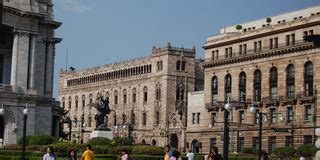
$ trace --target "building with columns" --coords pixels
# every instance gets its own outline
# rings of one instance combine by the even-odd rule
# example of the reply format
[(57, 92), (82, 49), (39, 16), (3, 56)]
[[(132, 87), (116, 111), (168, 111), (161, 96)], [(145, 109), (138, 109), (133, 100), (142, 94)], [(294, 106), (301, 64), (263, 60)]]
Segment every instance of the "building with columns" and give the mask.
[[(60, 75), (60, 84), (59, 97), (62, 107), (69, 111), (69, 117), (79, 125), (72, 126), (72, 140), (79, 141), (87, 141), (91, 132), (96, 128), (94, 119), (96, 112), (96, 108), (91, 108), (87, 105), (101, 96), (110, 102), (109, 107), (115, 111), (106, 117), (106, 123), (109, 129), (113, 132), (114, 136), (131, 136), (136, 143), (163, 146), (169, 143), (175, 147), (180, 148), (184, 146), (186, 119), (187, 93), (195, 91), (203, 88), (203, 76), (195, 77), (203, 72), (200, 60), (195, 60), (195, 48), (190, 49), (173, 47), (169, 42), (165, 47), (158, 48), (154, 47), (150, 56), (133, 59), (100, 66), (77, 71), (69, 71), (61, 70)], [(132, 131), (128, 131), (128, 125), (132, 127)], [(66, 125), (65, 130), (70, 130)]]
[(54, 37), (54, 31), (62, 24), (54, 20), (53, 8), (53, 4), (52, 0), (34, 0), (30, 1), (12, 0), (3, 0), (1, 8), (0, 41), (0, 102), (4, 109), (4, 114), (0, 116), (0, 137), (6, 145), (16, 143), (17, 139), (22, 136), (23, 120), (23, 110), (27, 104), (29, 110), (27, 122), (27, 135), (44, 134), (58, 136), (59, 109), (58, 104), (52, 97), (53, 83), (53, 76), (55, 52), (55, 44), (60, 42), (62, 39)]
[[(229, 97), (233, 107), (229, 117), (230, 142), (229, 147), (230, 151), (242, 151), (244, 147), (252, 147), (257, 149), (259, 144), (258, 133), (258, 115), (250, 112), (251, 105), (257, 107), (258, 111), (263, 113), (262, 149), (270, 153), (276, 147), (291, 146), (296, 147), (301, 145), (315, 142), (315, 129), (319, 127), (319, 115), (320, 115), (318, 86), (320, 85), (320, 75), (317, 71), (320, 66), (320, 42), (319, 38), (320, 32), (320, 5), (295, 11), (236, 25), (228, 26), (221, 29), (220, 34), (208, 37), (203, 47), (205, 51), (204, 74), (204, 93), (192, 93), (204, 98), (204, 106), (196, 111), (189, 110), (188, 115), (187, 140), (192, 148), (198, 147), (205, 153), (213, 146), (223, 149), (223, 140), (224, 106)], [(285, 121), (279, 121), (280, 116), (285, 117)], [(190, 142), (198, 142), (203, 145), (196, 145)]]

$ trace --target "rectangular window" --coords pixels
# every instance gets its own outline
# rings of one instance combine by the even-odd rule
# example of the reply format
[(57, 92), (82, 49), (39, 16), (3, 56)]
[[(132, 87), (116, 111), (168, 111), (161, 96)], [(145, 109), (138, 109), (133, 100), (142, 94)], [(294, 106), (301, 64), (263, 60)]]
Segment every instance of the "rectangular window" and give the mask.
[(192, 124), (195, 124), (195, 113), (192, 113)]
[(253, 144), (252, 145), (254, 149), (258, 150), (259, 148), (259, 137), (253, 137), (253, 141), (252, 142)]
[(132, 102), (135, 103), (136, 103), (136, 93), (133, 93), (132, 98)]
[(288, 85), (287, 88), (287, 98), (290, 99), (294, 99), (295, 97), (295, 85)]
[(293, 113), (294, 115), (293, 111), (293, 107), (287, 107), (287, 122), (290, 123), (293, 121), (294, 116)]
[(244, 111), (239, 111), (239, 123), (243, 123), (244, 121)]
[(312, 119), (312, 109), (311, 105), (305, 105), (305, 120), (311, 121)]
[(127, 95), (123, 95), (123, 103), (126, 104), (127, 102)]
[(76, 100), (75, 103), (75, 111), (78, 111), (78, 100)]
[(291, 34), (291, 45), (294, 45), (295, 43), (295, 34)]
[(277, 93), (278, 89), (275, 85), (275, 87), (271, 87), (271, 96), (270, 94), (271, 99), (276, 100), (278, 98), (278, 94)]
[(200, 124), (200, 113), (197, 113), (197, 124)]
[(210, 138), (210, 150), (214, 147), (216, 147), (217, 143), (217, 142), (216, 138)]
[(216, 52), (216, 60), (220, 59), (219, 58), (219, 50), (214, 51)]
[(286, 46), (289, 46), (290, 44), (290, 35), (286, 35)]
[(274, 39), (274, 48), (278, 48), (278, 37), (277, 37), (275, 38)]
[(268, 150), (269, 151), (267, 152), (272, 153), (273, 149), (276, 148), (276, 137), (272, 136), (270, 137), (269, 138), (269, 142), (268, 147), (269, 145)]
[(313, 139), (311, 135), (305, 135), (304, 138), (303, 142), (304, 141), (303, 143), (306, 144), (313, 144)]
[(269, 49), (273, 49), (273, 38), (270, 38), (269, 41)]
[(244, 44), (243, 47), (243, 54), (246, 54), (247, 52), (247, 44)]
[(271, 121), (271, 125), (272, 124), (276, 123), (276, 119), (275, 108), (270, 108)]
[(228, 58), (228, 48), (225, 48), (225, 58)]
[(258, 41), (258, 51), (261, 51), (262, 49), (262, 41)]
[(285, 139), (285, 146), (288, 147), (293, 147), (293, 136), (286, 136)]
[(309, 30), (309, 35), (313, 35), (313, 30)]
[(215, 51), (212, 51), (212, 60), (215, 60)]
[(303, 36), (305, 36), (303, 37), (308, 36), (308, 31), (304, 31)]
[(215, 126), (216, 118), (216, 113), (211, 113), (211, 126), (214, 127)]
[(245, 138), (243, 137), (239, 137), (239, 144), (238, 148), (237, 148), (239, 152), (242, 152), (243, 151), (245, 142)]
[(232, 48), (233, 47), (229, 47), (229, 57), (233, 57), (232, 54), (233, 56)]
[(257, 52), (257, 42), (254, 42), (254, 52)]
[(82, 110), (84, 110), (85, 106), (85, 100), (83, 98), (82, 103)]
[(242, 55), (242, 45), (239, 45), (239, 55)]
[(68, 109), (71, 110), (71, 101), (69, 101), (68, 104)]
[(118, 104), (118, 96), (116, 96), (118, 95), (114, 96), (114, 104)]

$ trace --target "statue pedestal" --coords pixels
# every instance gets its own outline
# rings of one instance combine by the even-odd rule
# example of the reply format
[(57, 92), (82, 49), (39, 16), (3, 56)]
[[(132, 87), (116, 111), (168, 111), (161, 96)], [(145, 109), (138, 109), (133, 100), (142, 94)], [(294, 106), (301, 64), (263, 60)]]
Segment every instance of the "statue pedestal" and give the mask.
[(90, 137), (90, 138), (101, 137), (105, 137), (111, 140), (112, 138), (113, 140), (113, 135), (112, 131), (97, 130), (95, 130), (91, 132)]

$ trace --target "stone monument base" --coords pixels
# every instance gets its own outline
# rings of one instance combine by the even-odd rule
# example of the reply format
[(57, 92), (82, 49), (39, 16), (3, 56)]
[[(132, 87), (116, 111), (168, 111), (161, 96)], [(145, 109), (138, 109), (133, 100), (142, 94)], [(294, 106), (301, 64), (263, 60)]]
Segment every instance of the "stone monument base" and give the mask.
[(95, 130), (91, 132), (90, 137), (90, 138), (101, 137), (105, 137), (109, 139), (113, 139), (113, 135), (112, 131), (97, 130)]

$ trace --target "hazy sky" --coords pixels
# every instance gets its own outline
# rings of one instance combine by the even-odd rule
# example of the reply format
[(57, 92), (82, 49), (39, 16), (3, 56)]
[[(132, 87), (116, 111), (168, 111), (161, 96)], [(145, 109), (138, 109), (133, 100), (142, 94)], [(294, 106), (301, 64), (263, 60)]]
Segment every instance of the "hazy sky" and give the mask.
[(296, 10), (320, 4), (320, 0), (54, 0), (55, 19), (63, 23), (61, 27), (56, 31), (56, 36), (63, 38), (62, 42), (56, 46), (54, 97), (58, 98), (58, 87), (59, 73), (61, 68), (66, 69), (66, 55), (68, 51), (68, 67), (72, 66), (79, 70), (90, 67), (102, 65), (143, 56), (147, 56), (151, 54), (152, 45), (158, 47), (165, 46), (167, 42), (171, 42), (173, 46), (189, 48), (195, 45), (197, 50), (197, 58), (204, 58), (204, 51), (202, 47), (207, 36), (219, 33), (221, 27), (232, 25)]

